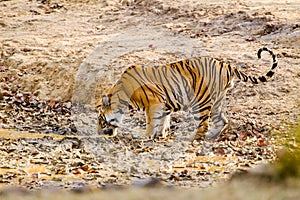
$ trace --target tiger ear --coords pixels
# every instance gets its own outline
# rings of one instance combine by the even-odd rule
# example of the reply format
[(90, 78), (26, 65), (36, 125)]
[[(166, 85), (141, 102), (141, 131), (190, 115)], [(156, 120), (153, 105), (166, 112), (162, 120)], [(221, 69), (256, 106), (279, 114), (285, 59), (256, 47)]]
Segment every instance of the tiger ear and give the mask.
[(110, 103), (109, 97), (107, 95), (103, 95), (102, 98), (102, 104), (106, 106), (108, 106)]

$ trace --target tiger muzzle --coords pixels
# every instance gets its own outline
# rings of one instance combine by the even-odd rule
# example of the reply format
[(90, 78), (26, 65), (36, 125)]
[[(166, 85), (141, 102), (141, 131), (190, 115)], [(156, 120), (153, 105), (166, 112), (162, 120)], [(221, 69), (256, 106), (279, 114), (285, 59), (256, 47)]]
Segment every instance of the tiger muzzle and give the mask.
[(116, 136), (115, 135), (117, 126), (110, 123), (106, 121), (106, 119), (102, 117), (100, 121), (99, 119), (99, 126), (100, 124), (98, 131), (98, 132), (100, 135), (104, 135), (110, 137)]
[(109, 136), (113, 136), (114, 132), (114, 128), (108, 127), (110, 128), (104, 128), (101, 132), (101, 134)]

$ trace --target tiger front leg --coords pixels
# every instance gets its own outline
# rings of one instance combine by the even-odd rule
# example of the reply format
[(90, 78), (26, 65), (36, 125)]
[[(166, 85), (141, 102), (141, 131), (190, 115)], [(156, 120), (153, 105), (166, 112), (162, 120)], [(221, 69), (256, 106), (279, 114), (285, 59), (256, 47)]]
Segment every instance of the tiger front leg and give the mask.
[(164, 137), (166, 137), (168, 130), (169, 132), (170, 126), (170, 116), (169, 114), (165, 112), (165, 105), (163, 104), (156, 104), (154, 105), (153, 105), (147, 109), (146, 110), (146, 136), (152, 139), (153, 139), (158, 136), (161, 135)]

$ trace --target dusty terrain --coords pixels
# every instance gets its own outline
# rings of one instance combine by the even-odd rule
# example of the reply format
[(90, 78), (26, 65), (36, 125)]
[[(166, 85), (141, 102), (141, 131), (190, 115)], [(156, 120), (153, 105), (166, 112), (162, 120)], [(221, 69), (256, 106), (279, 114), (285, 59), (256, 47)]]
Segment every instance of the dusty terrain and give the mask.
[[(295, 123), (299, 115), (300, 77), (300, 1), (187, 1), (101, 1), (67, 0), (63, 1), (45, 0), (0, 1), (0, 121), (2, 130), (0, 130), (0, 179), (1, 187), (16, 186), (34, 190), (44, 188), (64, 188), (68, 189), (120, 187), (133, 184), (144, 186), (151, 183), (150, 176), (165, 186), (206, 188), (228, 180), (234, 172), (247, 170), (260, 164), (276, 159), (276, 151), (287, 141), (296, 146), (287, 133), (290, 125)], [(278, 56), (279, 66), (272, 80), (262, 85), (247, 84), (237, 81), (227, 97), (227, 113), (230, 123), (228, 130), (217, 142), (201, 142), (193, 146), (189, 142), (175, 140), (177, 136), (189, 134), (192, 129), (192, 120), (186, 112), (173, 114), (171, 132), (169, 138), (150, 141), (141, 136), (145, 127), (142, 113), (128, 113), (125, 120), (126, 127), (117, 138), (107, 139), (95, 134), (96, 112), (93, 110), (103, 92), (114, 83), (126, 67), (134, 63), (149, 65), (166, 63), (188, 57), (207, 55), (224, 60), (236, 65), (249, 74), (258, 75), (267, 72), (271, 64), (269, 55), (264, 54), (262, 60), (257, 60), (256, 51), (263, 46), (271, 48)]]

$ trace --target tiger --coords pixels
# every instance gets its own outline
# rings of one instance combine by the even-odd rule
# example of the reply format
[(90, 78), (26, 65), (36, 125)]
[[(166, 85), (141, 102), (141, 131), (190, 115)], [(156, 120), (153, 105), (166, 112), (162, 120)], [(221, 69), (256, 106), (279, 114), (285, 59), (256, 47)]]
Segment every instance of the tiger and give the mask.
[(99, 108), (98, 123), (98, 133), (113, 137), (117, 135), (117, 131), (122, 123), (122, 119), (126, 111), (133, 108), (137, 109), (141, 109), (145, 112), (146, 120), (146, 137), (153, 139), (159, 136), (166, 137), (170, 127), (170, 113), (180, 111), (189, 111), (194, 119), (196, 126), (192, 134), (188, 136), (188, 140), (217, 140), (220, 134), (225, 130), (228, 125), (228, 120), (225, 116), (224, 109), (224, 103), (226, 94), (229, 89), (233, 87), (233, 81), (235, 77), (245, 82), (249, 82), (256, 84), (267, 82), (274, 74), (274, 70), (278, 64), (277, 56), (268, 47), (262, 47), (256, 52), (259, 60), (263, 51), (268, 52), (272, 57), (273, 62), (271, 68), (265, 75), (257, 77), (248, 75), (241, 71), (236, 67), (225, 62), (207, 56), (187, 59), (163, 65), (153, 66), (133, 65), (127, 68), (122, 74), (120, 79), (102, 97)]

